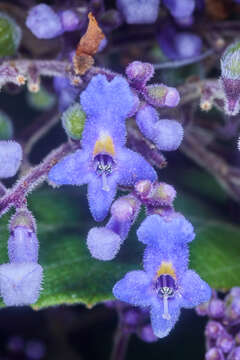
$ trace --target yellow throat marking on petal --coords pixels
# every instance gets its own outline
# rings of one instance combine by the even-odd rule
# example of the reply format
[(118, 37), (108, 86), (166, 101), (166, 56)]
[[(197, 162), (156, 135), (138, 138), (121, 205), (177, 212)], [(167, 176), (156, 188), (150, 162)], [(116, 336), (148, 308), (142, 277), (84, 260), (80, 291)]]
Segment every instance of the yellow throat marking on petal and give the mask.
[(105, 133), (101, 134), (97, 141), (96, 141), (93, 152), (93, 157), (94, 157), (100, 153), (103, 153), (108, 154), (113, 157), (115, 154), (115, 148), (113, 142), (112, 137)]
[(162, 275), (169, 275), (173, 277), (174, 279), (175, 280), (176, 280), (176, 276), (175, 271), (173, 267), (172, 263), (168, 262), (165, 262), (163, 261), (160, 266), (157, 272), (157, 276), (160, 277)]

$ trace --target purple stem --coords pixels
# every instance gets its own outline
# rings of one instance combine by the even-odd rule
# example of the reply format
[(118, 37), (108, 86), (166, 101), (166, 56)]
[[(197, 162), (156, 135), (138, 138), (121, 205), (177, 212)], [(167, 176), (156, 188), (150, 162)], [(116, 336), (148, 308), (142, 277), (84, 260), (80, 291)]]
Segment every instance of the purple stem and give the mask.
[(129, 341), (131, 334), (131, 332), (125, 330), (123, 326), (120, 325), (117, 329), (116, 333), (115, 334), (114, 343), (112, 353), (110, 359), (111, 360), (124, 360), (126, 355)]
[(0, 216), (9, 210), (11, 206), (19, 207), (23, 206), (26, 202), (25, 198), (28, 193), (33, 190), (33, 188), (45, 181), (48, 173), (50, 170), (58, 161), (72, 150), (73, 150), (73, 144), (69, 143), (65, 143), (58, 148), (54, 150), (38, 165), (29, 170), (28, 174), (20, 179), (13, 188), (7, 191), (5, 196), (0, 199)]

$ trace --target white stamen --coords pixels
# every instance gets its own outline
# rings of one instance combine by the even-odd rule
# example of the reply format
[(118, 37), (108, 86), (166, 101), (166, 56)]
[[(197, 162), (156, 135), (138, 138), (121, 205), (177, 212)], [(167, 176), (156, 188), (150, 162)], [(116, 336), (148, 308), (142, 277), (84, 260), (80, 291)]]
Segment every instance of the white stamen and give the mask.
[(106, 191), (106, 192), (110, 191), (110, 188), (107, 182), (107, 177), (105, 172), (103, 171), (101, 175), (102, 179), (102, 190)]
[(162, 315), (163, 319), (170, 320), (171, 318), (171, 317), (168, 311), (168, 296), (166, 293), (163, 297), (163, 301), (164, 311)]

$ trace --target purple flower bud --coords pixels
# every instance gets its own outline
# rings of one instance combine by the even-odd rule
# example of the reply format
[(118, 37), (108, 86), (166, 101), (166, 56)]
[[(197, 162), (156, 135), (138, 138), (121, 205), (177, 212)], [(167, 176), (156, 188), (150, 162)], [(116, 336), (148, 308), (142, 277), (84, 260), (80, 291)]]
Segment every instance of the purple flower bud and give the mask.
[(141, 180), (135, 184), (135, 191), (138, 197), (140, 197), (141, 200), (148, 198), (150, 193), (152, 192), (153, 186), (151, 181), (147, 180)]
[(64, 10), (60, 14), (59, 13), (62, 24), (63, 30), (67, 32), (75, 31), (75, 30), (79, 29), (80, 20), (78, 15), (75, 11), (71, 10)]
[(195, 8), (195, 0), (162, 0), (164, 1), (164, 5), (167, 7), (170, 12), (172, 16), (176, 18), (187, 17), (191, 16)]
[(141, 318), (141, 311), (137, 308), (132, 307), (128, 307), (123, 313), (122, 319), (125, 325), (132, 327), (136, 327), (138, 325), (139, 321)]
[(153, 84), (155, 85), (150, 85), (145, 88), (143, 92), (144, 97), (147, 102), (152, 105), (157, 107), (161, 107), (165, 106), (170, 107), (175, 107), (179, 104), (180, 98), (180, 97), (179, 93), (177, 89), (172, 87), (169, 87), (163, 84)]
[(240, 330), (235, 336), (235, 341), (237, 345), (240, 345)]
[(240, 360), (240, 346), (236, 347), (235, 347), (228, 356), (227, 359), (228, 360)]
[(13, 306), (26, 305), (31, 304), (36, 302), (39, 296), (39, 293), (41, 289), (42, 275), (42, 267), (35, 263), (26, 263), (22, 264), (16, 263), (12, 263), (10, 264), (4, 264), (0, 266), (0, 288), (4, 303), (8, 306)]
[(240, 319), (240, 297), (234, 297), (230, 295), (226, 297), (226, 303), (225, 318), (230, 322)]
[(22, 149), (20, 145), (17, 142), (13, 141), (0, 141), (0, 165), (1, 163), (0, 170), (0, 178), (6, 178), (14, 176), (18, 170), (22, 160)]
[(232, 336), (225, 331), (220, 334), (220, 335), (217, 339), (217, 340), (216, 344), (218, 348), (220, 348), (223, 352), (224, 353), (228, 353), (233, 349), (235, 342)]
[(128, 24), (145, 24), (154, 23), (156, 20), (158, 15), (158, 11), (159, 5), (160, 0), (147, 0), (149, 1), (143, 0), (117, 0), (117, 6), (118, 8), (122, 13), (125, 19)]
[(136, 121), (139, 128), (142, 133), (156, 145), (159, 150), (167, 151), (171, 151), (176, 150), (179, 146), (183, 138), (183, 130), (182, 125), (178, 122), (174, 120), (163, 119), (159, 120), (158, 113), (154, 108), (149, 105), (145, 105), (141, 107), (136, 116)]
[(212, 299), (209, 304), (209, 316), (215, 318), (220, 318), (224, 316), (225, 305), (223, 301), (219, 299)]
[(205, 335), (210, 339), (216, 339), (224, 332), (224, 328), (223, 327), (220, 323), (216, 321), (211, 320), (209, 321), (208, 322), (205, 331)]
[(120, 236), (113, 231), (107, 228), (103, 227), (96, 228), (96, 227), (90, 230), (88, 234), (87, 241), (88, 248), (92, 256), (97, 259), (105, 261), (111, 260), (115, 257), (118, 252), (119, 251), (122, 240), (121, 240)]
[(26, 25), (37, 38), (42, 39), (51, 39), (56, 37), (62, 34), (64, 30), (62, 25), (61, 20), (57, 13), (49, 6), (45, 4), (39, 4), (30, 9), (29, 13), (26, 20)]
[(224, 356), (220, 348), (219, 350), (217, 347), (214, 347), (207, 351), (207, 352), (205, 356), (205, 360), (225, 360)]
[(14, 229), (8, 241), (8, 251), (9, 259), (11, 263), (26, 263), (33, 262), (31, 263), (37, 262), (38, 258), (38, 240), (35, 233), (30, 229), (26, 227), (18, 226), (14, 228)]
[(135, 61), (130, 63), (127, 67), (125, 71), (128, 79), (132, 86), (139, 90), (143, 88), (149, 80), (150, 80), (154, 73), (154, 69), (153, 65), (149, 63), (144, 63), (139, 61)]
[(134, 196), (128, 195), (129, 196), (125, 196), (121, 197), (114, 202), (111, 208), (111, 214), (119, 221), (123, 222), (130, 221), (132, 222), (135, 218), (138, 213), (140, 208), (140, 204), (139, 202)]
[(146, 342), (150, 343), (158, 341), (158, 337), (155, 336), (153, 332), (152, 328), (153, 327), (149, 324), (140, 328), (140, 331), (139, 329), (138, 334), (139, 338), (145, 342)]

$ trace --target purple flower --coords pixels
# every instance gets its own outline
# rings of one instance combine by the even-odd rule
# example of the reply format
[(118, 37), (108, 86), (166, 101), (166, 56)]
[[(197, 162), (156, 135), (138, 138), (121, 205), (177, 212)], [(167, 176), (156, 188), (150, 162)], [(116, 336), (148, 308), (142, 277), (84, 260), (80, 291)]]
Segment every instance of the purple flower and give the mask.
[(72, 105), (76, 98), (79, 93), (79, 91), (75, 86), (71, 85), (69, 79), (61, 77), (55, 77), (53, 83), (56, 92), (58, 93), (59, 97), (58, 96), (59, 108), (61, 112), (62, 112), (67, 109), (70, 105)]
[(200, 55), (202, 48), (202, 41), (200, 37), (190, 32), (179, 32), (172, 23), (166, 23), (160, 27), (162, 28), (159, 33), (157, 38), (161, 49), (167, 57), (174, 60), (178, 60), (182, 59), (189, 58)]
[(58, 15), (60, 15), (61, 23), (62, 21), (63, 30), (69, 32), (79, 29), (80, 20), (78, 15), (75, 11), (71, 10), (68, 9), (63, 11)]
[(178, 18), (186, 18), (191, 16), (194, 11), (195, 7), (195, 0), (163, 0), (164, 5), (167, 7), (173, 17)]
[(10, 264), (4, 264), (0, 266), (0, 289), (4, 302), (8, 306), (13, 306), (26, 305), (30, 304), (35, 303), (38, 297), (41, 288), (42, 276), (42, 267), (35, 263), (12, 263)]
[(120, 244), (121, 246), (122, 241), (119, 235), (110, 229), (106, 227), (98, 227), (100, 228), (95, 227), (90, 230), (88, 234), (87, 241), (88, 248), (90, 252), (93, 257), (100, 260), (107, 261), (112, 260), (117, 254), (120, 249)]
[(0, 141), (0, 165), (1, 163), (0, 172), (0, 178), (6, 178), (14, 176), (18, 170), (20, 166), (22, 159), (22, 149), (20, 145), (17, 142), (13, 141)]
[(134, 105), (134, 98), (126, 80), (119, 76), (116, 77), (109, 83), (104, 75), (97, 75), (92, 79), (87, 88), (81, 95), (81, 105), (87, 116), (82, 136), (82, 150), (78, 150), (72, 154), (67, 156), (52, 168), (49, 174), (49, 180), (58, 185), (68, 184), (73, 185), (77, 185), (88, 184), (88, 199), (91, 212), (96, 221), (100, 221), (104, 219), (115, 196), (117, 189), (117, 185), (128, 186), (132, 186), (138, 181), (142, 179), (156, 180), (157, 176), (154, 170), (143, 157), (125, 147), (126, 137), (126, 133), (125, 120)]
[(176, 212), (172, 217), (166, 219), (156, 214), (148, 216), (142, 223), (137, 231), (138, 240), (147, 245), (162, 247), (168, 247), (171, 249), (175, 244), (179, 245), (180, 244), (185, 245), (193, 240), (195, 236), (194, 230), (192, 224), (184, 218), (184, 216)]
[(170, 247), (171, 240), (166, 238), (161, 247), (155, 246), (148, 246), (145, 251), (143, 267), (145, 271), (132, 271), (126, 274), (124, 278), (116, 283), (113, 289), (113, 293), (115, 297), (132, 305), (150, 309), (152, 327), (155, 335), (161, 338), (169, 334), (179, 317), (181, 308), (192, 308), (209, 299), (211, 295), (211, 291), (208, 285), (193, 271), (188, 269), (188, 253), (185, 248), (179, 246), (175, 243)]
[(118, 8), (122, 13), (125, 19), (128, 24), (145, 24), (154, 23), (157, 19), (160, 0), (117, 0), (117, 6)]
[(26, 25), (37, 38), (42, 39), (51, 39), (61, 35), (64, 31), (59, 15), (49, 6), (45, 4), (39, 4), (30, 9), (29, 13), (26, 20)]
[(136, 117), (136, 122), (140, 130), (146, 138), (150, 139), (156, 145), (159, 150), (168, 151), (172, 151), (177, 149), (180, 145), (182, 141), (184, 131), (182, 125), (178, 122), (174, 120), (164, 119), (160, 119), (157, 110), (153, 107), (149, 105), (145, 104), (138, 111)]
[(222, 351), (216, 347), (214, 347), (207, 351), (207, 352), (205, 356), (205, 359), (208, 360), (225, 360), (225, 359), (224, 355)]
[(145, 63), (138, 61), (133, 61), (127, 66), (125, 71), (128, 79), (131, 85), (132, 86), (139, 90), (143, 89), (148, 81), (150, 80), (154, 73), (154, 69), (153, 65), (149, 63)]

